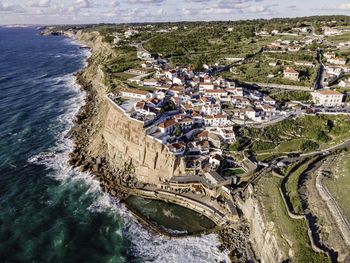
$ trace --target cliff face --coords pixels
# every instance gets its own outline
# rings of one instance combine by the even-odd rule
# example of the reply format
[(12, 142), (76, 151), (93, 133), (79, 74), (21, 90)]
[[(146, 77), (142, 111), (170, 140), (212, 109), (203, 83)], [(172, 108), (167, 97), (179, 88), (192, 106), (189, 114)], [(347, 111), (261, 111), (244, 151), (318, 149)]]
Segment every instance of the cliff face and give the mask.
[(239, 200), (238, 204), (248, 221), (250, 230), (250, 234), (249, 238), (251, 242), (256, 255), (261, 261), (263, 263), (278, 263), (288, 259), (288, 255), (285, 254), (278, 241), (276, 237), (274, 229), (273, 222), (267, 222), (259, 205), (259, 201), (252, 196), (249, 196), (245, 202)]
[(78, 32), (77, 36), (80, 41), (91, 48), (92, 55), (89, 60), (89, 66), (82, 72), (81, 77), (86, 85), (90, 85), (92, 92), (91, 96), (94, 101), (93, 118), (90, 118), (92, 123), (86, 129), (93, 128), (87, 131), (89, 135), (89, 139), (85, 148), (89, 156), (98, 157), (104, 157), (108, 162), (110, 166), (116, 170), (122, 167), (127, 162), (131, 162), (135, 170), (134, 176), (138, 181), (146, 183), (158, 183), (162, 179), (169, 179), (175, 175), (183, 175), (185, 169), (183, 161), (169, 153), (163, 145), (146, 136), (143, 129), (143, 124), (129, 118), (121, 111), (106, 99), (107, 87), (104, 82), (105, 77), (101, 66), (109, 59), (113, 58), (114, 53), (109, 44), (103, 42), (102, 37), (95, 33), (84, 33)]
[(135, 175), (138, 181), (149, 183), (158, 183), (162, 179), (169, 179), (173, 176), (176, 176), (184, 174), (184, 166), (182, 161), (169, 153), (165, 146), (146, 136), (143, 130), (143, 124), (137, 121), (132, 120), (125, 115), (109, 101), (107, 109), (105, 125), (103, 131), (103, 136), (107, 144), (108, 151), (108, 155), (110, 159), (110, 164), (117, 168), (121, 166), (125, 161), (132, 160), (135, 170)]

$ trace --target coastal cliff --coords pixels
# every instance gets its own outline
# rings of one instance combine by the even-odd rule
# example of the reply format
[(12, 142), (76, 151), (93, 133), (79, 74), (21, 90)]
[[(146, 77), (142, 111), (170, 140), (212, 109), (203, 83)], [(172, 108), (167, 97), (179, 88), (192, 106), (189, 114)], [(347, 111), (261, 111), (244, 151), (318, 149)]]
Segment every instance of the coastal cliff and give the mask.
[[(89, 47), (91, 51), (91, 56), (88, 61), (88, 66), (76, 76), (79, 82), (87, 93), (85, 105), (77, 118), (77, 124), (73, 133), (73, 137), (75, 144), (75, 149), (71, 156), (72, 164), (78, 166), (82, 166), (84, 170), (90, 170), (95, 173), (103, 166), (107, 167), (113, 173), (119, 175), (119, 179), (128, 183), (135, 181), (155, 184), (163, 180), (169, 179), (173, 176), (184, 175), (185, 167), (182, 160), (169, 153), (165, 146), (149, 138), (144, 132), (142, 123), (131, 119), (106, 99), (108, 88), (105, 82), (105, 77), (102, 67), (107, 60), (113, 59), (115, 54), (112, 48), (109, 44), (104, 42), (102, 36), (95, 32), (89, 33), (83, 33), (79, 31), (75, 36), (81, 43)], [(128, 166), (128, 171), (125, 170), (125, 166)]]
[[(115, 55), (110, 45), (104, 42), (102, 37), (97, 33), (86, 33), (78, 32), (75, 36), (81, 43), (89, 47), (91, 51), (91, 56), (88, 61), (88, 66), (81, 72), (77, 74), (78, 81), (86, 92), (86, 102), (76, 120), (76, 126), (72, 132), (72, 137), (75, 144), (74, 150), (71, 154), (70, 163), (84, 171), (90, 171), (100, 182), (102, 189), (114, 196), (123, 198), (128, 195), (130, 188), (135, 187), (135, 182), (139, 182), (156, 184), (173, 176), (183, 175), (185, 170), (184, 164), (180, 159), (169, 153), (167, 149), (161, 144), (148, 137), (144, 132), (142, 123), (131, 119), (106, 98), (108, 87), (105, 82), (105, 77), (102, 66)], [(277, 244), (269, 239), (269, 232), (264, 227), (264, 223), (259, 221), (257, 226), (257, 217), (254, 204), (247, 202), (241, 208), (252, 230), (249, 241), (253, 244), (254, 251), (263, 262), (279, 262), (286, 257), (279, 250)], [(240, 255), (241, 260), (254, 257), (244, 255), (249, 242), (244, 233), (250, 230), (235, 231), (231, 228), (220, 234), (222, 240), (226, 247)], [(236, 251), (244, 251), (239, 253)]]
[[(249, 238), (257, 258), (262, 262), (270, 263), (274, 263), (285, 262), (292, 255), (286, 255), (285, 250), (289, 249), (281, 247), (281, 243), (277, 241), (277, 236), (275, 232), (274, 222), (269, 222), (265, 218), (263, 210), (257, 199), (253, 195), (254, 189), (248, 187), (249, 193), (245, 201), (241, 200), (238, 200), (238, 204), (247, 219), (250, 232)], [(292, 251), (287, 251), (290, 253)]]
[(167, 180), (174, 176), (183, 175), (185, 168), (182, 160), (169, 153), (165, 146), (145, 135), (143, 131), (143, 124), (126, 116), (121, 110), (115, 107), (112, 103), (108, 103), (106, 114), (106, 120), (103, 129), (103, 137), (107, 145), (109, 163), (116, 169), (122, 165), (126, 161), (131, 160), (135, 169), (135, 177), (139, 182), (156, 184), (160, 182), (160, 180)]

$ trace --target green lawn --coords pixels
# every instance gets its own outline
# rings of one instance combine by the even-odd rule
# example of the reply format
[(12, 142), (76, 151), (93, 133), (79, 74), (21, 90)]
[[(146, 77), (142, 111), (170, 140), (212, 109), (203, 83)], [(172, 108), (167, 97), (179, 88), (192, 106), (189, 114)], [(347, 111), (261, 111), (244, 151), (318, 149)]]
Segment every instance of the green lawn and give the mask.
[(346, 152), (340, 156), (335, 163), (331, 171), (332, 175), (331, 179), (326, 180), (325, 183), (327, 187), (338, 203), (348, 220), (350, 220), (350, 204), (349, 200), (350, 186), (350, 152)]

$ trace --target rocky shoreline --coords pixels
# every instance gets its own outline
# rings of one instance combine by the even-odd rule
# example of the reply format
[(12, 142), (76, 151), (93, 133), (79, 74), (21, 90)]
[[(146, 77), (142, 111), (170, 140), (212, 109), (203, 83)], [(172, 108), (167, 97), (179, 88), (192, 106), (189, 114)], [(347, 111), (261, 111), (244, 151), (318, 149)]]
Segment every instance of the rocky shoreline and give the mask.
[[(89, 65), (76, 74), (76, 79), (81, 88), (86, 94), (85, 99), (85, 103), (76, 117), (73, 127), (69, 135), (74, 144), (74, 148), (69, 157), (69, 165), (78, 168), (83, 172), (90, 172), (100, 184), (102, 190), (121, 201), (129, 197), (135, 184), (132, 174), (133, 171), (131, 163), (125, 163), (120, 169), (116, 170), (109, 164), (106, 150), (100, 152), (98, 156), (92, 155), (89, 150), (91, 139), (95, 132), (95, 120), (103, 109), (104, 102), (99, 100), (99, 95), (97, 90), (93, 83), (92, 79), (88, 78), (86, 73), (94, 63), (94, 53), (87, 61)], [(248, 242), (249, 229), (246, 227), (234, 229), (233, 228), (225, 229), (220, 229), (216, 232), (221, 243), (220, 249), (230, 251), (230, 257), (233, 262), (247, 262), (252, 259)], [(153, 232), (170, 237), (165, 233), (160, 232), (146, 220), (139, 220), (143, 217), (132, 212), (137, 220)], [(106, 149), (106, 145), (100, 145), (100, 148)], [(79, 39), (85, 46), (84, 40)], [(103, 144), (103, 140), (101, 140), (100, 144)]]

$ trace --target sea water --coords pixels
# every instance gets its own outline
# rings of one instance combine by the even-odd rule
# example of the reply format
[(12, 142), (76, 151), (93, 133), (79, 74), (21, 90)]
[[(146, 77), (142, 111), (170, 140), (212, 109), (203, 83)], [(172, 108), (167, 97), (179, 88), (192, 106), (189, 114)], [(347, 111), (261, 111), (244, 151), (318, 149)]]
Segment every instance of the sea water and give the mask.
[(73, 74), (83, 68), (89, 54), (70, 39), (60, 36), (41, 36), (35, 28), (0, 28), (0, 262), (212, 262), (227, 261), (227, 254), (219, 252), (217, 237), (213, 234), (200, 237), (190, 237), (178, 239), (170, 239), (155, 235), (138, 223), (124, 206), (114, 199), (102, 192), (98, 184), (89, 174), (81, 173), (67, 165), (68, 155), (72, 148), (72, 142), (65, 136), (72, 126), (74, 117), (84, 102), (84, 94), (76, 83)]

